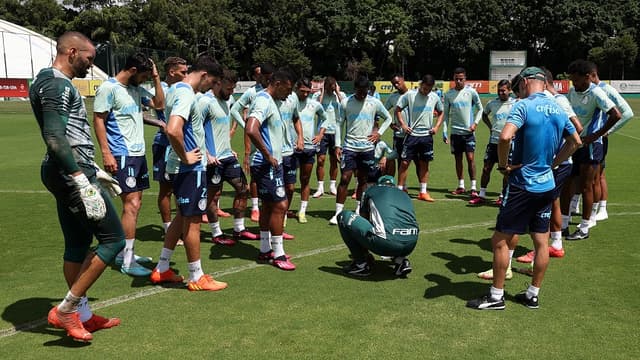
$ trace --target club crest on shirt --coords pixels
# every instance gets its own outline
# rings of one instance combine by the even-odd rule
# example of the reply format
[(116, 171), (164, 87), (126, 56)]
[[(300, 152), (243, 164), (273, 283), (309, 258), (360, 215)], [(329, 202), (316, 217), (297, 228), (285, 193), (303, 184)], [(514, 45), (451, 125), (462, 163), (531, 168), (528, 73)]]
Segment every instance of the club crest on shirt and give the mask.
[(127, 186), (127, 187), (131, 188), (135, 188), (137, 183), (136, 178), (131, 176), (126, 178), (125, 182)]
[(581, 102), (584, 106), (585, 105), (589, 102), (589, 97), (587, 96), (583, 96), (581, 100)]

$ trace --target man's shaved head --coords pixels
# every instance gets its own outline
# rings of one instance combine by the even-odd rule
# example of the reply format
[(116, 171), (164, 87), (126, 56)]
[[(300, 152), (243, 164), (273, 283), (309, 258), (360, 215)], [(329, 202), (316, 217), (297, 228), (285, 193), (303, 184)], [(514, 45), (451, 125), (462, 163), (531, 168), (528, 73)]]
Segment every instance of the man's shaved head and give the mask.
[(93, 64), (96, 54), (95, 47), (91, 41), (84, 35), (78, 32), (71, 31), (65, 33), (58, 38), (56, 49), (57, 53), (53, 66), (62, 72), (70, 78), (84, 78)]
[(73, 31), (69, 31), (60, 36), (57, 41), (56, 50), (58, 54), (63, 54), (67, 52), (71, 48), (79, 48), (87, 43), (91, 44), (91, 42), (84, 34), (77, 32)]

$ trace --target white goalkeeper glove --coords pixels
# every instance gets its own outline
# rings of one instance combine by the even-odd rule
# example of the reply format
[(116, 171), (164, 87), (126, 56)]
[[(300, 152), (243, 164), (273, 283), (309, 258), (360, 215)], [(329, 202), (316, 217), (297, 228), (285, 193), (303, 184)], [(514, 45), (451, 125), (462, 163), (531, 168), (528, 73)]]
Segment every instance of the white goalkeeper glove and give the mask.
[(96, 164), (93, 164), (96, 169), (96, 177), (100, 186), (107, 192), (110, 196), (115, 197), (121, 194), (122, 191), (117, 180), (108, 173), (102, 169)]
[(84, 173), (76, 176), (71, 176), (77, 187), (87, 215), (90, 220), (100, 220), (104, 218), (106, 214), (106, 206), (98, 188), (94, 185), (90, 183), (88, 179)]

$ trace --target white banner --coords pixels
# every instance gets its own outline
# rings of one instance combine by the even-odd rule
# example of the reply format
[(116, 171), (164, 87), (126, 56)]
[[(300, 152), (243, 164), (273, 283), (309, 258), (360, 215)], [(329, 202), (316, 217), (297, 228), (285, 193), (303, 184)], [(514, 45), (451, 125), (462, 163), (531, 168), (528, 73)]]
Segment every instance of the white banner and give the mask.
[(236, 94), (243, 93), (248, 89), (257, 83), (254, 81), (238, 81), (234, 90), (235, 95)]
[(611, 80), (609, 84), (621, 93), (640, 93), (640, 80)]

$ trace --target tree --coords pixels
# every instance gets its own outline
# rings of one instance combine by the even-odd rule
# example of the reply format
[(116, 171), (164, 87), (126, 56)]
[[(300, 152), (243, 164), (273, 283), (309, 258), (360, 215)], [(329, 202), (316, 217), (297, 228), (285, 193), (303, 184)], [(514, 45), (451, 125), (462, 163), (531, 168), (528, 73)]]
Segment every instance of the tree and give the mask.
[(613, 70), (614, 66), (621, 68), (621, 78), (624, 79), (625, 66), (629, 65), (634, 63), (638, 54), (638, 45), (628, 31), (621, 36), (608, 38), (602, 47), (598, 47), (592, 48), (589, 52), (589, 59), (595, 62), (600, 68), (609, 68), (609, 79), (613, 79)]

